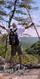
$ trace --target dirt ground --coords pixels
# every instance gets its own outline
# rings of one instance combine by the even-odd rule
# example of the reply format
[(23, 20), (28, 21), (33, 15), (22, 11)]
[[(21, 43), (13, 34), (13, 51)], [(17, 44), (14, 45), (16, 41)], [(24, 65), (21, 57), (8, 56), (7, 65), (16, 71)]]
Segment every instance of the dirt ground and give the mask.
[(0, 79), (40, 79), (40, 69), (28, 69), (23, 72), (25, 73), (20, 74), (20, 72), (12, 73), (14, 72), (10, 73), (4, 73), (0, 71)]

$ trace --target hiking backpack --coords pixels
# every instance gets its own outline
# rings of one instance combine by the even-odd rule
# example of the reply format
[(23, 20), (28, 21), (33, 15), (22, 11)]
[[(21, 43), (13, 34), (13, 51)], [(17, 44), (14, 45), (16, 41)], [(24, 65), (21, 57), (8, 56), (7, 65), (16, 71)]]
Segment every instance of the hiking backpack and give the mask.
[(16, 30), (17, 30), (16, 28), (13, 32), (12, 29), (10, 29), (9, 41), (9, 44), (12, 45), (18, 45), (19, 43), (18, 36)]

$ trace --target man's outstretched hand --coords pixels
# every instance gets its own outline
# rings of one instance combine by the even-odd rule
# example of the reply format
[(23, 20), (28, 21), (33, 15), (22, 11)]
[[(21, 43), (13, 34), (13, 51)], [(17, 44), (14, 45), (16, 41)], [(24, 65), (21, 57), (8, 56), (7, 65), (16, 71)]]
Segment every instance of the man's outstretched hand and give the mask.
[(31, 26), (34, 25), (33, 21), (31, 25)]

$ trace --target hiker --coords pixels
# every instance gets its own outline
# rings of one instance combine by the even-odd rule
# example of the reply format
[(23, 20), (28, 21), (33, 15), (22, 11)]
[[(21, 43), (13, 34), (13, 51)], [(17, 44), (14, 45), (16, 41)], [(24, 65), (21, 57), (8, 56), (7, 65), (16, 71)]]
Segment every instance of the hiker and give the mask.
[[(5, 29), (8, 33), (9, 35), (10, 36), (10, 30), (13, 32), (13, 31), (17, 33), (15, 33), (16, 35), (15, 34), (16, 38), (16, 43), (13, 45), (13, 38), (12, 41), (11, 41), (9, 41), (11, 43), (12, 42), (12, 46), (11, 44), (10, 43), (11, 46), (11, 55), (10, 64), (12, 67), (14, 55), (16, 55), (16, 52), (18, 52), (20, 65), (20, 69), (22, 69), (22, 55), (23, 51), (21, 41), (20, 37), (21, 35), (25, 30), (26, 29), (32, 26), (33, 25), (35, 24), (33, 23), (25, 27), (19, 27), (18, 29), (18, 26), (15, 22), (14, 24), (13, 22), (12, 27), (8, 28), (4, 27), (5, 26), (0, 25), (1, 28)], [(9, 39), (10, 40), (10, 37), (9, 38)]]

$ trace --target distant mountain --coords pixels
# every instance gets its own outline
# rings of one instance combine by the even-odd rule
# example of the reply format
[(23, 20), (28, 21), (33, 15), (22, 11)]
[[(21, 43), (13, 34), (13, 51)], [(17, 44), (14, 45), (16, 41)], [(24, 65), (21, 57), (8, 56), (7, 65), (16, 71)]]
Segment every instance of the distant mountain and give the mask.
[(39, 40), (38, 37), (21, 37), (21, 40), (23, 48), (25, 48), (29, 46), (30, 46), (35, 43)]

